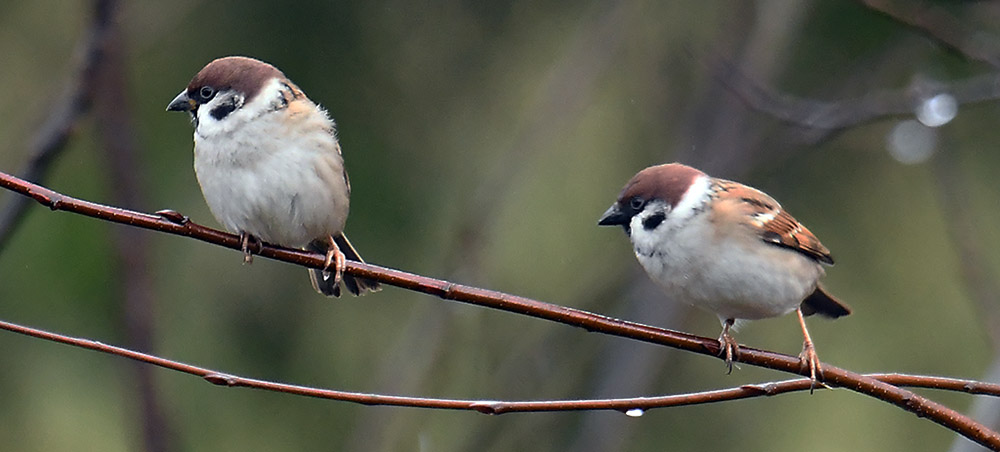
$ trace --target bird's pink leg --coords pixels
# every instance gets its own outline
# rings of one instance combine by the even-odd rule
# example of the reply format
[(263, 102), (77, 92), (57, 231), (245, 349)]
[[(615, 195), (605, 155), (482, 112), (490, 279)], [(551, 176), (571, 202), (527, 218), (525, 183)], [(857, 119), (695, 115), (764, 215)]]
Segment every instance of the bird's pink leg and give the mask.
[(804, 337), (803, 349), (799, 356), (802, 368), (808, 367), (810, 371), (810, 377), (811, 381), (810, 392), (814, 389), (817, 383), (817, 376), (822, 379), (822, 372), (821, 363), (815, 350), (814, 345), (805, 323), (804, 316), (800, 308), (796, 310), (798, 318)]

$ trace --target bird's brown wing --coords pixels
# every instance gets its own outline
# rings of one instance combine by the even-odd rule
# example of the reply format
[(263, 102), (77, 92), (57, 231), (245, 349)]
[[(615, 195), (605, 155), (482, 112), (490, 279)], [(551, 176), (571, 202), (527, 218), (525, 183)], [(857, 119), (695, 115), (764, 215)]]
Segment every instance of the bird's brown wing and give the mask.
[(772, 198), (760, 191), (734, 182), (726, 181), (720, 184), (719, 190), (728, 192), (732, 199), (738, 200), (740, 204), (739, 210), (750, 217), (753, 224), (757, 226), (761, 239), (767, 242), (794, 250), (827, 265), (833, 265), (834, 261), (828, 249), (817, 239), (815, 235), (788, 213)]
[(785, 211), (780, 208), (772, 220), (764, 222), (762, 237), (765, 241), (795, 250), (828, 265), (833, 265), (833, 260), (828, 249), (818, 240), (814, 234)]

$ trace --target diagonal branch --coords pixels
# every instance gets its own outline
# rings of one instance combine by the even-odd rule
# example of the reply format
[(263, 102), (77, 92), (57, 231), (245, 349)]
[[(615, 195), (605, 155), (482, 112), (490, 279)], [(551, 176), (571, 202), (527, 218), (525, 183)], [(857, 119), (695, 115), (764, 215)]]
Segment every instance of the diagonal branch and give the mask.
[(824, 138), (850, 128), (896, 116), (912, 116), (916, 107), (928, 98), (928, 94), (950, 93), (959, 105), (965, 105), (1000, 100), (1000, 73), (990, 73), (944, 83), (927, 80), (915, 80), (912, 85), (901, 89), (876, 90), (859, 97), (828, 101), (793, 96), (759, 84), (730, 64), (720, 63), (726, 66), (723, 83), (747, 104), (750, 108), (767, 114), (785, 123), (817, 131)]
[(994, 45), (995, 39), (985, 38), (983, 32), (971, 31), (969, 26), (935, 3), (921, 1), (861, 0), (862, 4), (869, 8), (917, 30), (936, 40), (943, 45), (959, 53), (969, 59), (986, 63), (996, 69), (1000, 69), (1000, 50)]
[[(616, 319), (584, 311), (494, 291), (471, 287), (368, 264), (348, 260), (346, 271), (351, 274), (406, 289), (437, 296), (446, 299), (531, 316), (593, 331), (718, 357), (720, 349), (717, 340)], [(118, 223), (185, 236), (233, 249), (240, 250), (240, 241), (237, 236), (195, 224), (179, 214), (171, 211), (153, 215), (98, 204), (73, 198), (13, 176), (0, 172), (0, 187), (28, 196), (53, 210), (63, 210)], [(823, 381), (877, 398), (935, 422), (989, 448), (1000, 450), (1000, 435), (959, 412), (912, 392), (875, 379), (823, 363)], [(751, 365), (802, 375), (808, 375), (797, 357), (746, 347), (742, 347), (737, 361)], [(317, 269), (324, 267), (325, 255), (264, 244), (255, 246), (252, 251), (265, 257)]]
[[(648, 409), (704, 404), (811, 390), (812, 383), (808, 378), (804, 378), (748, 385), (733, 388), (665, 396), (582, 400), (506, 401), (428, 398), (353, 392), (323, 389), (261, 380), (228, 374), (82, 338), (71, 337), (0, 320), (0, 329), (42, 339), (114, 355), (201, 377), (211, 383), (222, 386), (251, 388), (268, 391), (369, 405), (376, 405), (475, 411), (493, 415), (516, 412), (570, 411), (591, 410), (616, 410), (632, 415), (640, 415)], [(1000, 384), (992, 384), (960, 379), (900, 374), (869, 374), (864, 376), (897, 386), (921, 387), (995, 396), (1000, 396)]]

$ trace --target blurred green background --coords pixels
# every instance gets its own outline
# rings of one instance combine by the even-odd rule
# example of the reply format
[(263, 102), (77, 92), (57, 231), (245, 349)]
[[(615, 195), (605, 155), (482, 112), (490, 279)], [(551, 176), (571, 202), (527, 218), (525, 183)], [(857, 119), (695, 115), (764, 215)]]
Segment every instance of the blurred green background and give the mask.
[[(818, 138), (748, 107), (723, 81), (720, 59), (758, 83), (789, 94), (830, 101), (939, 82), (942, 86), (995, 69), (860, 3), (834, 1), (636, 2), (326, 2), (138, 1), (122, 4), (115, 23), (122, 77), (96, 92), (98, 108), (82, 118), (45, 184), (73, 196), (150, 212), (168, 207), (215, 227), (193, 174), (191, 124), (163, 109), (203, 64), (224, 55), (250, 55), (277, 65), (336, 119), (354, 191), (347, 231), (364, 258), (377, 264), (707, 336), (720, 333), (715, 316), (674, 304), (646, 279), (620, 229), (598, 228), (595, 223), (633, 173), (652, 164), (678, 160), (765, 189), (823, 240), (837, 260), (824, 283), (856, 311), (839, 321), (810, 321), (821, 359), (857, 372), (901, 372), (987, 379), (997, 365), (1000, 258), (999, 104), (960, 105), (955, 119), (938, 128), (918, 127), (925, 154), (897, 157), (889, 151), (890, 136), (914, 115), (888, 116)], [(776, 372), (743, 366), (728, 376), (718, 360), (390, 288), (362, 298), (326, 299), (313, 292), (302, 269), (260, 258), (245, 267), (239, 253), (187, 239), (123, 227), (34, 205), (0, 258), (0, 319), (125, 346), (232, 374), (342, 390), (449, 398), (524, 399), (619, 397), (683, 393), (788, 378)], [(956, 438), (950, 431), (887, 404), (843, 390), (650, 411), (637, 419), (615, 412), (484, 415), (472, 413), (356, 405), (211, 385), (191, 376), (5, 332), (0, 337), (0, 445), (11, 451), (103, 450), (594, 451), (712, 450), (725, 451), (947, 450)], [(84, 1), (6, 0), (0, 5), (0, 134), (5, 141), (0, 170), (15, 173), (26, 163), (32, 141), (79, 64), (74, 51), (89, 27), (94, 7)], [(1000, 55), (1000, 7), (996, 2), (943, 2), (967, 41)], [(796, 354), (802, 339), (793, 316), (751, 323), (736, 334), (744, 344)], [(136, 148), (125, 157), (107, 152), (109, 130), (129, 136)], [(965, 413), (973, 410), (973, 395), (925, 393)], [(127, 119), (110, 127), (100, 114)], [(122, 178), (135, 182), (121, 198)]]

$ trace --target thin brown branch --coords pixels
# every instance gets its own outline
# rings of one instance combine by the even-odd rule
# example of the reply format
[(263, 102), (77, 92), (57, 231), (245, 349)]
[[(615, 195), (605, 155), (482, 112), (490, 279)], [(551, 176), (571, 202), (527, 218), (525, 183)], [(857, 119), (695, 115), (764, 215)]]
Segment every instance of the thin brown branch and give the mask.
[[(676, 348), (710, 356), (719, 356), (719, 345), (716, 339), (706, 338), (612, 318), (579, 310), (494, 291), (471, 287), (368, 264), (349, 261), (346, 269), (348, 273), (398, 287), (437, 296), (446, 299), (521, 314), (583, 328), (588, 330)], [(237, 250), (241, 247), (237, 236), (195, 224), (175, 212), (163, 212), (156, 216), (75, 199), (7, 174), (0, 172), (0, 186), (27, 196), (54, 210), (63, 210), (118, 223), (185, 236)], [(823, 381), (828, 384), (843, 387), (887, 402), (953, 430), (982, 445), (1000, 451), (1000, 435), (959, 412), (907, 390), (827, 364), (823, 364)], [(809, 370), (802, 368), (797, 357), (742, 346), (738, 362), (806, 376)], [(261, 256), (312, 268), (323, 268), (325, 255), (263, 244), (251, 250)], [(228, 384), (227, 376), (220, 375), (212, 380)]]
[[(612, 410), (639, 415), (651, 409), (703, 404), (811, 390), (811, 380), (804, 378), (748, 385), (732, 388), (666, 396), (583, 400), (508, 401), (428, 398), (342, 391), (288, 384), (244, 377), (183, 363), (87, 339), (71, 337), (0, 320), (0, 329), (42, 339), (122, 357), (197, 376), (217, 385), (232, 387), (243, 387), (303, 396), (362, 404), (473, 411), (495, 415), (516, 412), (572, 411), (589, 410)], [(893, 385), (955, 391), (996, 396), (1000, 396), (1000, 385), (961, 379), (888, 373), (863, 375), (868, 378)]]
[[(94, 5), (91, 22), (76, 50), (77, 66), (58, 99), (54, 103), (52, 111), (40, 127), (28, 150), (29, 159), (20, 173), (23, 179), (41, 183), (54, 160), (63, 149), (81, 117), (90, 109), (98, 67), (105, 56), (105, 45), (107, 36), (112, 26), (113, 2), (109, 0), (97, 0)], [(22, 197), (10, 196), (8, 201), (0, 213), (0, 252), (4, 249), (23, 218), (30, 201)]]

